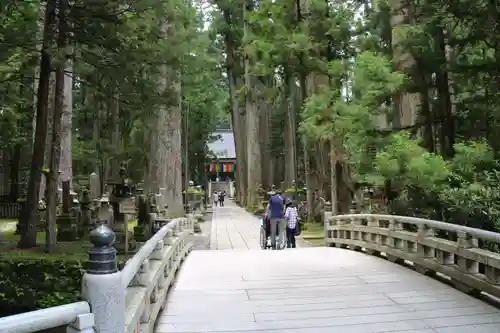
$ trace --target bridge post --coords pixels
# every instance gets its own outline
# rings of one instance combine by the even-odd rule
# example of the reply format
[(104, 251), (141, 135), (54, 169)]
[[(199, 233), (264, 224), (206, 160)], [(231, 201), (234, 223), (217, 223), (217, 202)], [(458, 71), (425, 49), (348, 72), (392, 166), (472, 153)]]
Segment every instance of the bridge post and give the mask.
[(125, 314), (126, 310), (125, 297), (125, 289), (122, 285), (122, 278), (117, 266), (116, 250), (113, 246), (116, 236), (113, 231), (102, 222), (99, 226), (90, 232), (89, 237), (93, 247), (89, 252), (89, 258), (87, 270), (83, 277), (82, 286), (82, 295), (90, 304), (91, 310), (95, 317), (96, 333), (124, 333), (125, 327)]
[(325, 202), (324, 206), (323, 219), (324, 229), (324, 233), (325, 243), (328, 238), (329, 238), (328, 229), (329, 221), (330, 219), (333, 215), (332, 208), (332, 204), (329, 202)]

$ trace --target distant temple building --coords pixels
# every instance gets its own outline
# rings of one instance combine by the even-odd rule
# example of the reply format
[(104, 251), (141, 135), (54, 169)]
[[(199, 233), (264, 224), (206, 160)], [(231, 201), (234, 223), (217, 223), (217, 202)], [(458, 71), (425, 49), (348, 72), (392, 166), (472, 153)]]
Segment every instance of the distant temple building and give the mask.
[(218, 138), (214, 141), (207, 144), (209, 151), (209, 155), (213, 156), (208, 167), (208, 181), (232, 181), (235, 179), (236, 161), (236, 156), (234, 138), (232, 130), (218, 130), (211, 135)]

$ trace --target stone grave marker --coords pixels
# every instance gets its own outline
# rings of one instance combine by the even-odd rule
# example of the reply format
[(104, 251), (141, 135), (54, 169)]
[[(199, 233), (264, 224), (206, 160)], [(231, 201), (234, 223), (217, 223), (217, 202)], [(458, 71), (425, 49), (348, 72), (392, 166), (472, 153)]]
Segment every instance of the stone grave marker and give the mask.
[(100, 186), (100, 181), (99, 177), (97, 173), (94, 172), (89, 175), (89, 192), (90, 198), (91, 200), (95, 200), (99, 199), (101, 195)]
[(70, 210), (73, 205), (71, 200), (73, 200), (70, 189), (70, 181), (68, 180), (62, 182), (62, 214), (57, 217), (57, 226), (58, 224), (57, 239), (59, 241), (72, 241), (77, 240), (78, 236), (78, 232), (76, 220), (76, 217), (72, 215)]
[(137, 217), (138, 221), (137, 225), (134, 229), (134, 236), (137, 241), (142, 243), (147, 241), (151, 236), (152, 225), (150, 227), (150, 221), (149, 214), (151, 210), (150, 204), (144, 195), (139, 195), (137, 198), (137, 205), (138, 215)]
[(80, 202), (80, 210), (81, 212), (79, 222), (79, 227), (78, 229), (80, 238), (86, 237), (92, 228), (93, 227), (92, 218), (92, 214), (91, 207), (92, 203), (88, 189), (84, 188), (82, 191)]

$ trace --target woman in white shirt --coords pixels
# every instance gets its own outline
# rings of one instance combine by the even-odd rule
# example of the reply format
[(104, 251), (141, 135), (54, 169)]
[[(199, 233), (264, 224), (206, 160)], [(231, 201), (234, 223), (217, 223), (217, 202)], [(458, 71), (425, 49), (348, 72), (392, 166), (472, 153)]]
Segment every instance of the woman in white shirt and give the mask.
[(285, 216), (286, 224), (286, 230), (287, 248), (295, 248), (296, 246), (296, 242), (295, 238), (296, 230), (298, 223), (298, 216), (297, 209), (290, 200), (286, 204)]
[(218, 191), (214, 191), (213, 195), (212, 196), (213, 202), (213, 206), (216, 207), (217, 207), (217, 204), (219, 200), (219, 196), (217, 192)]

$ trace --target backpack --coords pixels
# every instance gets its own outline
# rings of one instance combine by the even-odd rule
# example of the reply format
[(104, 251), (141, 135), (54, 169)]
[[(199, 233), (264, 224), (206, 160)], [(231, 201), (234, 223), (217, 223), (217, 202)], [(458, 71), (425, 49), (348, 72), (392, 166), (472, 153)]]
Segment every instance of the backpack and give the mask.
[(297, 222), (295, 230), (295, 236), (299, 236), (301, 233), (301, 223), (299, 218), (297, 216)]

